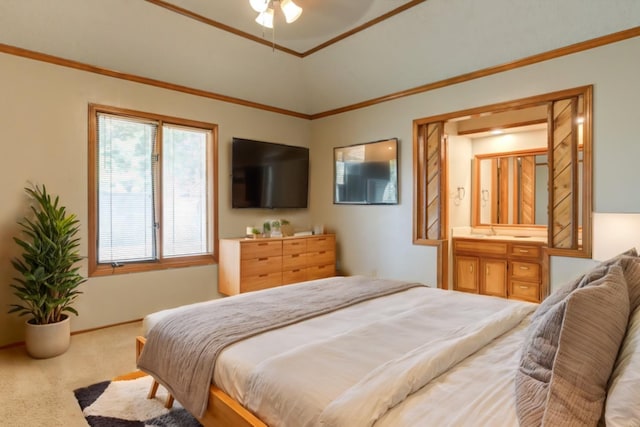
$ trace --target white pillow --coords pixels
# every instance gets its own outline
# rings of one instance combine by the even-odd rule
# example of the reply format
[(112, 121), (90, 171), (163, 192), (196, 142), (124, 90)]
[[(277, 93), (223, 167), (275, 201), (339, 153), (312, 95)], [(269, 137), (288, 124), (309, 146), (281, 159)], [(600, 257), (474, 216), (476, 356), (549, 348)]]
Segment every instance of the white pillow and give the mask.
[(632, 315), (629, 321), (626, 334), (622, 344), (610, 382), (605, 408), (605, 419), (607, 427), (619, 427), (640, 426), (640, 307)]

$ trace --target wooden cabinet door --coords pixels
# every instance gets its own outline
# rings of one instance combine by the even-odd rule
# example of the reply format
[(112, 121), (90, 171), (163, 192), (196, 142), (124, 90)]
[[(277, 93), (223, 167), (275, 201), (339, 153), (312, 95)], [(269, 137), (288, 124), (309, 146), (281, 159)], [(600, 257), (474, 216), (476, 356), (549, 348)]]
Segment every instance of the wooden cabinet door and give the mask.
[(479, 291), (479, 278), (478, 274), (479, 264), (479, 258), (475, 257), (457, 256), (455, 259), (455, 284), (454, 289), (460, 291), (478, 293)]
[(482, 276), (482, 289), (481, 293), (488, 295), (503, 297), (507, 296), (507, 260), (501, 260), (483, 259), (481, 264), (482, 270), (481, 274)]

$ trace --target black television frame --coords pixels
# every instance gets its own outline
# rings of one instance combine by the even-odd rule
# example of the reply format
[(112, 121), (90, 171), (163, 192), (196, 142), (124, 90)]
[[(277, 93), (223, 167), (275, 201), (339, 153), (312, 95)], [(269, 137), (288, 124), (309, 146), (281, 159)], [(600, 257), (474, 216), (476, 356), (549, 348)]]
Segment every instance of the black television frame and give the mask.
[[(310, 159), (308, 147), (291, 145), (279, 143), (270, 142), (239, 137), (232, 137), (231, 160), (231, 169), (230, 173), (231, 183), (231, 205), (232, 209), (307, 209), (309, 204), (309, 181)], [(244, 142), (253, 144), (257, 144), (263, 147), (272, 147), (275, 149), (300, 152), (306, 152), (306, 176), (304, 180), (305, 185), (304, 190), (306, 196), (304, 202), (304, 206), (302, 203), (288, 204), (280, 204), (273, 206), (264, 204), (247, 206), (236, 204), (237, 201), (235, 195), (236, 188), (234, 188), (235, 184), (234, 179), (236, 179), (234, 168), (237, 159), (234, 158), (234, 147), (236, 142), (240, 143)]]
[[(333, 203), (339, 205), (395, 205), (399, 204), (399, 142), (398, 138), (389, 138), (380, 140), (338, 147), (334, 147), (333, 163), (334, 169), (333, 192)], [(346, 194), (339, 194), (339, 186), (339, 181), (343, 181), (348, 176), (346, 168), (345, 153), (349, 151), (356, 152), (361, 150), (366, 153), (360, 165), (362, 169), (373, 169), (379, 161), (367, 160), (366, 155), (367, 150), (380, 149), (391, 147), (393, 154), (388, 160), (395, 160), (395, 172), (393, 174), (389, 165), (389, 174), (388, 183), (383, 191), (386, 192), (388, 187), (394, 196), (387, 200), (381, 200), (377, 197), (369, 197), (371, 191), (366, 182), (367, 188), (364, 190), (365, 194), (361, 197), (350, 197)], [(376, 178), (367, 178), (370, 180), (380, 180)], [(378, 193), (377, 188), (373, 191)], [(391, 183), (391, 187), (387, 186)]]

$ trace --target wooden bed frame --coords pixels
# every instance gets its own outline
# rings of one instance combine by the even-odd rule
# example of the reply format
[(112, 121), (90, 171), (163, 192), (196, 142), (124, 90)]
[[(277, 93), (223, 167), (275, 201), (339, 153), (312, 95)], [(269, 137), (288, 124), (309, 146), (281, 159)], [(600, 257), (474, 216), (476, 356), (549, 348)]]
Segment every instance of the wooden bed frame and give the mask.
[[(224, 392), (215, 386), (211, 384), (207, 409), (203, 417), (197, 419), (204, 427), (267, 427), (267, 425), (236, 401)], [(138, 336), (136, 339), (136, 361), (140, 355), (146, 341), (146, 337)]]

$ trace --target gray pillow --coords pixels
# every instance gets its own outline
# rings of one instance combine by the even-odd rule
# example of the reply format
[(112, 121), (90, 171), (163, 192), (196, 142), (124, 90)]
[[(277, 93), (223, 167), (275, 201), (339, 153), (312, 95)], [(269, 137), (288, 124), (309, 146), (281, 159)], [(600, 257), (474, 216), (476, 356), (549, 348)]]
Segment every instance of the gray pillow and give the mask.
[[(532, 317), (532, 322), (545, 314), (551, 308), (563, 300), (575, 289), (591, 282), (600, 274), (599, 271), (602, 267), (607, 267), (625, 261), (636, 260), (640, 262), (636, 248), (630, 248), (628, 250), (600, 263), (595, 267), (560, 288), (546, 298), (540, 305)], [(638, 304), (640, 304), (640, 277), (636, 281), (637, 295)], [(626, 271), (626, 263), (622, 268)], [(625, 271), (625, 278), (628, 276)]]
[(629, 294), (622, 267), (617, 265), (602, 265), (586, 274), (573, 286), (573, 290), (563, 292), (564, 298), (548, 305), (543, 313), (538, 313), (532, 321), (523, 349), (520, 365), (516, 375), (516, 410), (521, 427), (546, 425), (579, 426), (597, 425), (602, 413), (608, 381), (622, 340), (624, 336), (629, 314)]
[(622, 256), (617, 262), (622, 268), (628, 287), (630, 303), (630, 312), (633, 313), (640, 305), (640, 258), (636, 256)]

